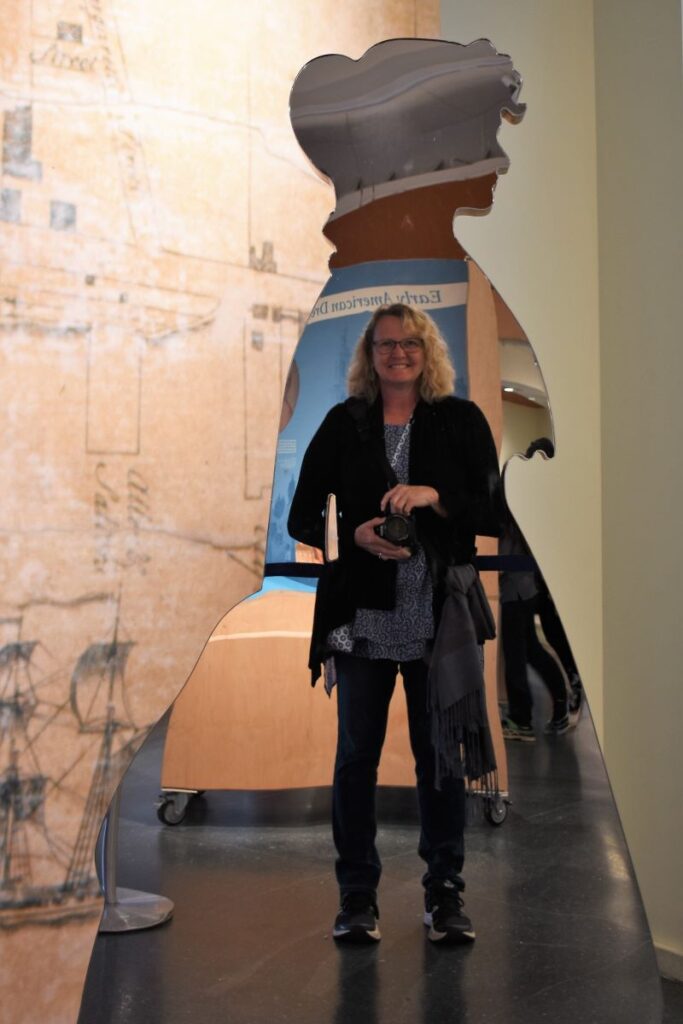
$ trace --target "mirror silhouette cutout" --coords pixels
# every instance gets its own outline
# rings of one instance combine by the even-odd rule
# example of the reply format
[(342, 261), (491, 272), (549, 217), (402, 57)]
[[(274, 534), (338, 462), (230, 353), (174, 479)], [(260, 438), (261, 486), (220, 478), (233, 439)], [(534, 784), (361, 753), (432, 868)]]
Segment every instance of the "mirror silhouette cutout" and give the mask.
[[(223, 617), (185, 689), (176, 700), (169, 724), (162, 777), (169, 802), (186, 802), (180, 791), (216, 788), (265, 790), (327, 786), (334, 729), (330, 714), (305, 687), (307, 652), (315, 589), (315, 563), (323, 559), (320, 551), (295, 543), (286, 530), (287, 517), (304, 450), (327, 409), (345, 397), (345, 379), (352, 348), (376, 305), (399, 300), (430, 312), (447, 340), (456, 375), (456, 395), (473, 399), (484, 412), (503, 457), (523, 451), (536, 436), (553, 436), (547, 394), (532, 348), (512, 313), (453, 235), (454, 214), (489, 212), (497, 180), (510, 163), (497, 138), (502, 118), (518, 124), (526, 109), (519, 99), (521, 80), (510, 59), (483, 39), (466, 46), (434, 40), (390, 40), (371, 48), (358, 62), (339, 55), (317, 58), (303, 68), (292, 87), (291, 122), (300, 143), (319, 171), (334, 184), (337, 203), (323, 230), (336, 247), (330, 259), (331, 276), (314, 307), (294, 353), (286, 385), (278, 441), (266, 552), (266, 576), (262, 590)], [(390, 785), (412, 785), (404, 712), (394, 707), (379, 780)], [(507, 793), (505, 753), (497, 715), (490, 716), (499, 765), (501, 791)], [(495, 651), (486, 659), (489, 706), (497, 706)], [(241, 728), (228, 744), (218, 723), (240, 721)], [(497, 605), (497, 578), (491, 571), (485, 578), (490, 600)], [(315, 735), (315, 749), (302, 756), (300, 736)], [(495, 555), (496, 542), (483, 538), (479, 553)], [(260, 710), (266, 692), (271, 715), (265, 724)], [(245, 737), (256, 734), (261, 739), (253, 745)], [(258, 686), (244, 682), (259, 676)]]

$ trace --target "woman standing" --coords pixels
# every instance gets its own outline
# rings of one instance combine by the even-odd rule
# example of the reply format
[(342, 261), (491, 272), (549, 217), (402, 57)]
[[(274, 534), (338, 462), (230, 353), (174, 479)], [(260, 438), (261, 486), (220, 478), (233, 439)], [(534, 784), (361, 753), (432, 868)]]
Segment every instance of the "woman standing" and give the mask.
[[(398, 304), (378, 308), (358, 342), (348, 375), (350, 399), (330, 410), (306, 451), (288, 522), (289, 532), (299, 541), (323, 548), (326, 496), (336, 494), (339, 513), (339, 560), (325, 564), (317, 592), (310, 663), (314, 683), (325, 663), (326, 683), (337, 686), (338, 738), (333, 791), (333, 827), (341, 901), (333, 932), (336, 940), (373, 942), (379, 940), (377, 894), (381, 865), (376, 846), (375, 790), (390, 701), (399, 667), (404, 680), (411, 746), (415, 760), (421, 823), (419, 853), (425, 862), (425, 918), (432, 941), (472, 942), (475, 932), (463, 909), (461, 872), (464, 858), (465, 791), (463, 777), (447, 776), (437, 790), (427, 697), (428, 657), (444, 598), (445, 568), (469, 563), (475, 554), (475, 534), (498, 534), (498, 467), (494, 443), (485, 417), (473, 403), (452, 396), (454, 373), (444, 341), (431, 317), (409, 306)], [(398, 544), (381, 535), (390, 514), (408, 519), (408, 537)]]

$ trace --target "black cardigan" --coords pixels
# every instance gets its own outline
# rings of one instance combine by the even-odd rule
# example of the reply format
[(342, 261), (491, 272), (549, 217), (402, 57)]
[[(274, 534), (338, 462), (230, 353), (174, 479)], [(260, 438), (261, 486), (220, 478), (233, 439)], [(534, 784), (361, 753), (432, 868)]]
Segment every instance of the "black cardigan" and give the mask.
[[(313, 437), (305, 454), (288, 521), (288, 531), (297, 540), (324, 549), (324, 510), (328, 493), (337, 496), (339, 540), (339, 560), (324, 565), (317, 591), (309, 665), (314, 683), (320, 674), (321, 661), (327, 656), (326, 639), (330, 630), (352, 620), (357, 608), (393, 609), (395, 603), (396, 561), (379, 559), (354, 544), (356, 526), (380, 514), (380, 500), (390, 487), (376, 449), (384, 444), (382, 397), (368, 407), (364, 427), (350, 413), (350, 400), (332, 408)], [(447, 514), (444, 518), (428, 507), (414, 510), (419, 540), (425, 549), (434, 585), (436, 623), (443, 599), (442, 584), (446, 565), (470, 562), (475, 553), (475, 535), (499, 536), (502, 511), (497, 454), (489, 426), (480, 409), (471, 401), (449, 397), (430, 403), (419, 401), (414, 413), (410, 440), (409, 483), (434, 487)]]

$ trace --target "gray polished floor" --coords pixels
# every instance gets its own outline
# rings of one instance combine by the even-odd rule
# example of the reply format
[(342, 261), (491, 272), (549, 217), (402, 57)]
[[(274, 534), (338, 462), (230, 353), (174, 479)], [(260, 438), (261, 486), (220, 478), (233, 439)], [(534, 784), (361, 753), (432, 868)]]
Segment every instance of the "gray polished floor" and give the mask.
[[(559, 739), (540, 736), (536, 745), (508, 744), (513, 805), (507, 820), (499, 829), (480, 821), (469, 830), (466, 905), (478, 932), (473, 948), (434, 948), (426, 941), (421, 921), (420, 862), (416, 855), (416, 824), (405, 820), (383, 824), (379, 840), (385, 868), (380, 894), (382, 941), (377, 947), (338, 948), (329, 936), (336, 905), (329, 827), (320, 817), (327, 793), (300, 803), (279, 796), (276, 815), (263, 816), (266, 805), (241, 794), (209, 793), (195, 803), (183, 825), (161, 827), (154, 812), (164, 728), (155, 730), (124, 783), (119, 885), (162, 893), (176, 902), (173, 921), (147, 932), (99, 937), (94, 947), (79, 1024), (176, 1024), (194, 1022), (330, 1024), (541, 1024), (661, 1024), (661, 988), (645, 919), (589, 717), (584, 714), (577, 729)], [(273, 824), (294, 811), (302, 825)], [(681, 987), (673, 984), (666, 992), (677, 998)], [(394, 817), (400, 800), (385, 812)]]

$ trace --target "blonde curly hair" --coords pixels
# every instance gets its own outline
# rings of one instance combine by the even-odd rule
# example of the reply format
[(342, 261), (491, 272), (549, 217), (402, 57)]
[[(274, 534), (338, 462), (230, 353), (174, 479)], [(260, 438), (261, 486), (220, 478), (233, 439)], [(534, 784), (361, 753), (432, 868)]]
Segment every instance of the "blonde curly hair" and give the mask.
[(435, 322), (428, 314), (403, 303), (380, 306), (375, 312), (363, 332), (354, 349), (347, 376), (347, 388), (350, 396), (363, 398), (370, 402), (374, 402), (379, 390), (378, 378), (373, 364), (372, 346), (375, 328), (381, 317), (392, 316), (399, 318), (403, 327), (415, 332), (415, 336), (422, 340), (424, 349), (424, 369), (419, 381), (420, 397), (429, 403), (452, 394), (455, 382), (455, 371), (450, 359), (448, 348)]

